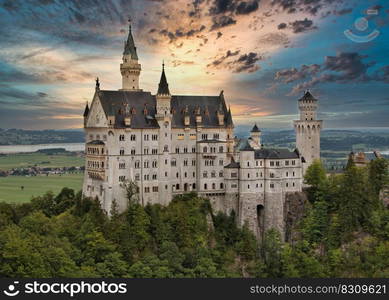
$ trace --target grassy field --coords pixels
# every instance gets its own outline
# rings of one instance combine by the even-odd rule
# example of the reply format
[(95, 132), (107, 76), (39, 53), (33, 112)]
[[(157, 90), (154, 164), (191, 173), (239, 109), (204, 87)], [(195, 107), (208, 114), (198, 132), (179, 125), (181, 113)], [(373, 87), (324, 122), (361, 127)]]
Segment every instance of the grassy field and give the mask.
[(19, 154), (14, 154), (4, 155), (0, 156), (0, 170), (8, 170), (14, 168), (23, 168), (35, 166), (46, 167), (59, 167), (84, 166), (84, 158), (76, 156), (63, 154), (64, 155), (49, 155), (41, 153), (21, 153)]
[[(63, 187), (68, 187), (73, 189), (76, 191), (80, 190), (82, 186), (83, 173), (79, 173), (77, 174), (56, 175), (28, 177), (22, 176), (16, 176), (0, 177), (0, 202), (4, 201), (9, 203), (14, 202), (26, 202), (30, 201), (32, 196), (37, 196), (42, 195), (49, 190), (56, 194), (61, 191)], [(21, 186), (25, 186), (22, 191)]]

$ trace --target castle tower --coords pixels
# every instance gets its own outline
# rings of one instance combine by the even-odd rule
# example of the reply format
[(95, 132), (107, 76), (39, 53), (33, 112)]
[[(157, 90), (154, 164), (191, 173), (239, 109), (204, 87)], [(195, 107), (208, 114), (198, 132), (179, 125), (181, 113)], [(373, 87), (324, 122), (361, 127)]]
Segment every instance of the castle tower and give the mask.
[(298, 101), (300, 114), (300, 120), (295, 120), (294, 125), (296, 133), (296, 147), (299, 151), (301, 155), (303, 162), (303, 172), (305, 173), (306, 170), (313, 161), (320, 158), (320, 134), (322, 127), (322, 120), (317, 120), (317, 116), (318, 100), (314, 98), (310, 92), (306, 91), (303, 97)]
[(123, 55), (123, 61), (120, 65), (120, 69), (122, 77), (122, 90), (131, 91), (140, 91), (139, 86), (139, 78), (141, 70), (141, 66), (138, 62), (138, 58), (136, 49), (134, 41), (131, 30), (131, 20), (129, 20), (129, 31), (127, 40), (125, 43)]
[(261, 149), (261, 131), (258, 127), (257, 124), (255, 124), (250, 132), (251, 141), (251, 145), (255, 150), (260, 149)]
[[(167, 205), (172, 198), (171, 189), (171, 184), (170, 180), (171, 176), (171, 163), (166, 164), (165, 162), (170, 160), (170, 152), (172, 151), (171, 130), (172, 115), (171, 110), (171, 96), (166, 77), (163, 62), (161, 76), (156, 97), (156, 113), (155, 117), (158, 123), (160, 129), (159, 136), (159, 153), (163, 153), (159, 157), (159, 165), (164, 167), (159, 169), (159, 191), (166, 191), (160, 194), (160, 199), (161, 203)], [(165, 189), (167, 185), (169, 188)]]

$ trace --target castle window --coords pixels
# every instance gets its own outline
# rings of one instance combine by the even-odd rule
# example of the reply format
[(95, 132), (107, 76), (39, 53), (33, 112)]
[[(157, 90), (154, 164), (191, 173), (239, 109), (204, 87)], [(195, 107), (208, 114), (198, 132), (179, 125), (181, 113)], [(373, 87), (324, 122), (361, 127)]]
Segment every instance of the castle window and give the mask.
[(192, 153), (195, 153), (196, 152), (196, 148), (194, 147), (192, 147)]
[(164, 147), (164, 152), (168, 152), (169, 150), (168, 151), (168, 146), (166, 144)]
[(153, 180), (156, 180), (157, 178), (157, 174), (153, 174), (152, 177)]
[(144, 180), (147, 181), (149, 180), (149, 175), (147, 174), (144, 175)]
[(154, 148), (153, 150), (152, 148), (152, 154), (158, 154), (158, 149)]
[(287, 173), (286, 171), (286, 177), (290, 176), (289, 175), (288, 171)]
[(179, 173), (177, 171), (176, 176), (176, 178), (179, 178)]
[(119, 141), (124, 141), (125, 139), (125, 135), (119, 135)]
[(278, 160), (276, 163), (276, 166), (280, 166), (280, 162)]
[(195, 176), (195, 172), (194, 171), (192, 175), (193, 175), (194, 178)]
[(178, 184), (176, 184), (176, 189), (179, 190), (180, 189), (180, 185)]
[(292, 165), (295, 165), (295, 160), (292, 160)]
[(192, 186), (194, 190), (196, 187), (196, 183), (193, 183)]
[(247, 189), (250, 189), (250, 185), (246, 186), (249, 188)]
[(270, 178), (274, 178), (275, 176), (275, 174), (274, 173), (270, 173)]
[(154, 134), (152, 136), (152, 140), (155, 141), (159, 140), (158, 139), (158, 135)]
[(256, 176), (257, 177), (259, 177), (259, 173), (257, 171)]
[(135, 168), (138, 169), (140, 168), (140, 161), (136, 161), (135, 164)]
[(235, 172), (231, 173), (231, 177), (234, 178), (238, 177), (237, 176), (237, 174), (238, 173)]
[(258, 161), (256, 161), (256, 166), (258, 166)]
[(146, 148), (144, 148), (144, 154), (147, 154), (145, 155), (149, 154), (149, 150), (146, 146)]
[(185, 172), (184, 175), (185, 178), (187, 178), (187, 172)]
[(270, 183), (270, 188), (274, 188), (274, 184), (272, 183)]
[(211, 177), (214, 178), (216, 177), (216, 172), (214, 171), (211, 172)]
[(213, 135), (214, 140), (215, 139), (219, 139), (219, 134), (217, 133)]
[(192, 166), (196, 166), (196, 160), (192, 160)]
[(132, 141), (135, 141), (136, 139), (136, 135), (134, 134), (133, 133), (130, 137), (131, 142)]
[(175, 153), (179, 153), (179, 147), (177, 147), (176, 146)]
[(208, 176), (207, 177), (207, 172), (203, 172), (203, 178), (207, 178)]
[(119, 169), (125, 169), (125, 162), (120, 162), (119, 165)]
[(215, 183), (212, 183), (212, 188), (213, 190), (217, 188), (216, 187)]
[(140, 174), (136, 174), (135, 176), (135, 180), (138, 181), (140, 180)]
[(295, 177), (295, 172), (294, 173), (293, 171), (292, 176)]
[(288, 185), (290, 184), (286, 183), (286, 187), (290, 186)]
[(203, 152), (206, 153), (207, 153), (207, 147), (203, 147)]
[(147, 134), (144, 135), (144, 140), (147, 141), (149, 140), (149, 135)]
[(150, 191), (150, 187), (145, 187), (144, 189), (145, 193), (149, 193)]
[(153, 192), (158, 192), (158, 186), (153, 186), (152, 189)]
[(168, 163), (168, 160), (166, 158), (165, 160), (165, 165), (169, 164)]
[(165, 185), (165, 190), (167, 190), (168, 189), (168, 185)]
[(131, 151), (131, 155), (135, 155), (136, 153), (136, 152), (135, 148), (132, 148)]
[(231, 184), (231, 188), (237, 188), (237, 184)]
[(292, 186), (295, 187), (295, 183), (293, 181)]
[(250, 162), (247, 162), (247, 167), (249, 167), (250, 166)]
[(119, 182), (124, 182), (126, 178), (124, 177), (126, 176), (119, 176)]
[(184, 166), (188, 166), (188, 160), (184, 160)]
[(188, 152), (188, 148), (186, 147), (184, 147), (184, 153), (187, 153)]
[(224, 188), (224, 184), (222, 183), (220, 183), (220, 189), (223, 189)]
[(124, 148), (120, 149), (120, 155), (124, 155), (124, 149), (122, 149)]
[(174, 167), (176, 166), (176, 161), (177, 160), (173, 159), (171, 161), (171, 166), (175, 166)]
[(219, 160), (219, 166), (223, 166), (223, 160)]
[(274, 166), (274, 161), (270, 161), (270, 166)]
[(247, 178), (250, 178), (250, 173), (248, 173), (247, 176)]
[(202, 134), (202, 140), (207, 140), (208, 138), (208, 134)]
[(204, 186), (204, 190), (207, 190), (207, 184), (205, 182)]
[(223, 171), (220, 171), (219, 173), (219, 177), (223, 177), (224, 173), (223, 175)]
[(169, 176), (168, 175), (167, 171), (166, 173), (165, 171), (165, 177)]
[(153, 168), (157, 168), (157, 161), (156, 160), (152, 162), (152, 166)]
[(222, 153), (223, 153), (224, 149), (223, 146), (220, 146), (219, 148), (219, 152)]
[(144, 168), (149, 168), (149, 163), (146, 159), (146, 161), (144, 161)]
[(289, 166), (289, 161), (287, 161), (289, 160), (285, 161), (285, 166)]

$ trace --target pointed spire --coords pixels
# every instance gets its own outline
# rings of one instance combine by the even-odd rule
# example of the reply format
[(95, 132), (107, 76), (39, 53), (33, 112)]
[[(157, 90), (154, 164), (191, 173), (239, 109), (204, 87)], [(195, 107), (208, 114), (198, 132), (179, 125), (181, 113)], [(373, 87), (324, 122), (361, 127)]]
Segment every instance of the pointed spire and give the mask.
[(252, 129), (251, 132), (261, 132), (258, 127), (256, 123), (255, 124)]
[(134, 41), (132, 34), (131, 27), (131, 21), (130, 17), (128, 21), (129, 23), (129, 31), (127, 40), (125, 44), (123, 55), (131, 55), (131, 58), (135, 60), (138, 60), (138, 58)]
[(159, 85), (158, 92), (157, 94), (160, 95), (170, 95), (170, 91), (169, 90), (167, 81), (164, 69), (164, 67), (165, 65), (163, 61), (162, 68), (162, 72)]
[(96, 79), (96, 84), (95, 88), (96, 90), (100, 90), (100, 84), (98, 76)]
[(88, 116), (89, 112), (89, 106), (87, 101), (86, 104), (83, 116), (84, 118)]

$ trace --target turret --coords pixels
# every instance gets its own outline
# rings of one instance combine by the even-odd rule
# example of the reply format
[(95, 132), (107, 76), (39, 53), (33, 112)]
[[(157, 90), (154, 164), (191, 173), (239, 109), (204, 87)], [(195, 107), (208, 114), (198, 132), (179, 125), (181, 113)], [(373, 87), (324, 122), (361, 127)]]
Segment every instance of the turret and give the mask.
[(303, 172), (305, 173), (306, 170), (313, 161), (320, 158), (320, 134), (322, 127), (322, 120), (317, 120), (317, 116), (318, 100), (308, 91), (306, 91), (303, 96), (303, 97), (298, 100), (298, 105), (301, 119), (294, 121), (294, 125), (296, 133), (296, 146), (301, 156), (303, 164)]
[(138, 58), (134, 41), (131, 30), (131, 20), (129, 20), (129, 31), (127, 41), (125, 42), (123, 56), (122, 60), (123, 60), (122, 64), (120, 65), (120, 69), (122, 77), (122, 90), (131, 91), (139, 91), (139, 78), (141, 70), (141, 66), (138, 62)]
[(83, 116), (84, 122), (84, 127), (86, 127), (87, 119), (89, 112), (89, 106), (87, 101), (85, 108)]
[(251, 145), (255, 150), (260, 149), (261, 149), (261, 138), (260, 140), (261, 135), (261, 131), (258, 127), (257, 124), (255, 124), (250, 132), (251, 141)]
[(168, 116), (170, 115), (171, 107), (171, 96), (168, 85), (165, 73), (164, 66), (164, 62), (162, 65), (162, 71), (157, 93), (156, 97), (157, 105), (157, 117), (163, 117)]

